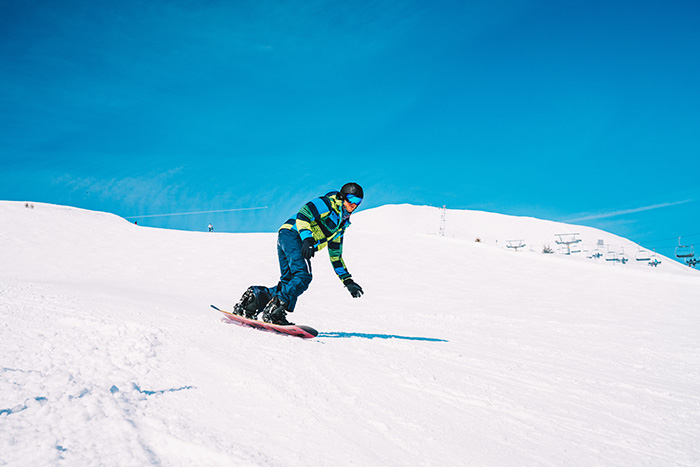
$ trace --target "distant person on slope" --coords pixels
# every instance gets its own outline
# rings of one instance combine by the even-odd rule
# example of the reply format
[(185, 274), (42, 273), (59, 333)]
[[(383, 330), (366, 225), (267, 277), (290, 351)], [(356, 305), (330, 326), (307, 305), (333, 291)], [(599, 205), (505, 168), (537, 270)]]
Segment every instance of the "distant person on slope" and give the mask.
[(261, 311), (263, 321), (274, 324), (286, 325), (293, 324), (287, 321), (286, 312), (293, 312), (298, 298), (308, 287), (312, 279), (312, 273), (310, 260), (316, 252), (327, 246), (332, 265), (339, 278), (354, 298), (359, 298), (363, 293), (362, 288), (353, 281), (342, 258), (342, 245), (345, 231), (350, 224), (350, 215), (360, 204), (364, 195), (363, 190), (357, 183), (347, 183), (339, 191), (332, 191), (307, 203), (279, 229), (277, 247), (281, 276), (279, 282), (275, 287), (253, 286), (248, 288), (234, 308), (235, 313), (254, 320)]

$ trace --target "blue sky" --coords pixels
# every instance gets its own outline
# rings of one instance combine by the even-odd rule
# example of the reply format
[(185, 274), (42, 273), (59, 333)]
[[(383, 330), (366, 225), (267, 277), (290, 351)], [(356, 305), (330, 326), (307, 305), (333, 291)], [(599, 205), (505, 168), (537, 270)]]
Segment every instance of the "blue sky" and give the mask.
[(45, 202), (111, 212), (124, 217), (267, 206), (262, 210), (141, 218), (140, 225), (203, 231), (211, 221), (219, 231), (273, 231), (307, 200), (353, 180), (366, 189), (365, 209), (389, 203), (412, 203), (524, 215), (599, 227), (671, 255), (680, 234), (700, 244), (700, 27), (700, 4), (696, 1), (389, 1), (373, 3), (364, 1), (110, 1), (41, 1), (0, 3), (0, 199)]

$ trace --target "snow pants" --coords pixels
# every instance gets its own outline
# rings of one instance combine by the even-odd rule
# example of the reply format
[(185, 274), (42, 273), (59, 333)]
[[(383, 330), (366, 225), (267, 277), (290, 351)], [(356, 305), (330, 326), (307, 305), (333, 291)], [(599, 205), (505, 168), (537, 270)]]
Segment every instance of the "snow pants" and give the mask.
[(281, 229), (278, 234), (277, 250), (281, 275), (280, 280), (277, 286), (270, 289), (271, 295), (277, 295), (281, 300), (287, 304), (287, 310), (291, 312), (294, 311), (298, 297), (307, 290), (312, 280), (312, 275), (310, 262), (304, 259), (301, 252), (302, 241), (298, 233), (289, 229)]

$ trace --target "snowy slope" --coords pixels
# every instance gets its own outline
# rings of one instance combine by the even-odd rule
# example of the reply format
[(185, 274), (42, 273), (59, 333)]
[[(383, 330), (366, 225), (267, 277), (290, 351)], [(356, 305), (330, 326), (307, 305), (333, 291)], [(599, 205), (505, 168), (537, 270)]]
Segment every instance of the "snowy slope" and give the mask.
[[(699, 273), (664, 258), (657, 269), (631, 261), (625, 265), (580, 257), (542, 254), (540, 246), (566, 226), (539, 220), (462, 211), (446, 211), (446, 237), (438, 236), (441, 209), (393, 205), (358, 213), (346, 238), (345, 257), (349, 268), (367, 294), (354, 301), (334, 276), (324, 251), (314, 259), (314, 280), (291, 319), (317, 328), (322, 333), (312, 341), (282, 337), (222, 323), (210, 303), (229, 308), (248, 285), (277, 282), (275, 234), (197, 233), (141, 228), (110, 214), (36, 203), (33, 210), (13, 201), (0, 205), (0, 465), (303, 465), (311, 462), (330, 465), (700, 465), (700, 338)], [(632, 248), (630, 241), (576, 226), (583, 238)], [(534, 247), (518, 253), (505, 249), (502, 241), (521, 237)]]
[[(647, 250), (630, 240), (594, 228), (549, 221), (528, 217), (519, 217), (487, 212), (473, 211), (445, 210), (443, 222), (443, 210), (425, 206), (397, 205), (389, 205), (358, 214), (358, 221), (353, 223), (361, 226), (362, 230), (399, 233), (407, 230), (411, 232), (436, 235), (440, 234), (440, 224), (444, 224), (444, 237), (469, 241), (478, 241), (484, 245), (517, 252), (542, 253), (545, 247), (549, 247), (553, 253), (566, 255), (572, 258), (587, 259), (599, 263), (611, 265), (623, 265), (627, 268), (641, 267), (648, 270), (650, 260), (658, 259), (658, 269), (679, 271), (686, 268), (679, 263)], [(567, 246), (559, 242), (567, 242), (576, 240), (567, 251)], [(620, 261), (623, 257), (628, 260), (624, 263)], [(601, 254), (592, 258), (596, 252)]]

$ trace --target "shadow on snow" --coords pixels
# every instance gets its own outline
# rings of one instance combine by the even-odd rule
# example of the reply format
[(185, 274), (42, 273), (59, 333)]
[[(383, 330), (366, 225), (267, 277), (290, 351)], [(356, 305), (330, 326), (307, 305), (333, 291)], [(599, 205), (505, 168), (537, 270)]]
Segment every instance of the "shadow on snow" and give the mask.
[(382, 334), (355, 333), (353, 332), (320, 332), (317, 337), (320, 338), (350, 338), (379, 339), (397, 339), (418, 341), (441, 342), (448, 342), (447, 340), (443, 339), (424, 337), (418, 337)]

